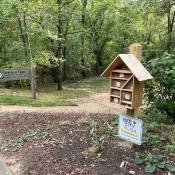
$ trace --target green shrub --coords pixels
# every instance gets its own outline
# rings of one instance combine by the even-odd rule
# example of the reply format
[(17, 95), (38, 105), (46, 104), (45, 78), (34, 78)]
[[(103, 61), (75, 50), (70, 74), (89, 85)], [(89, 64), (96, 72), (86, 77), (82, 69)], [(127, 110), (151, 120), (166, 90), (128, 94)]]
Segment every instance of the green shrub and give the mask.
[(151, 73), (154, 78), (152, 81), (148, 81), (145, 85), (145, 96), (148, 103), (149, 111), (150, 112), (151, 110), (151, 114), (156, 117), (156, 114), (158, 114), (166, 117), (167, 118), (175, 120), (175, 56), (171, 54), (165, 53), (161, 58), (157, 58), (149, 61), (147, 66), (151, 72)]

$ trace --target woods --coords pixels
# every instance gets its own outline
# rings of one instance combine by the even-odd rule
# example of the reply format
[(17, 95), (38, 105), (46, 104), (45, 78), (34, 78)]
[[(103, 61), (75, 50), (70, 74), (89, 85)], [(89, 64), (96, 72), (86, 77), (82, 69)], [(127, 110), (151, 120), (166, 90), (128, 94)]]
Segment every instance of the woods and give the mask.
[[(119, 53), (126, 51), (129, 45), (134, 42), (138, 42), (144, 44), (144, 56), (145, 60), (154, 59), (165, 52), (174, 53), (174, 28), (175, 8), (174, 10), (175, 1), (171, 0), (161, 1), (147, 1), (143, 0), (133, 1), (126, 1), (106, 0), (100, 1), (88, 0), (59, 0), (39, 1), (1, 0), (1, 4), (0, 11), (1, 15), (0, 22), (0, 55), (1, 59), (0, 64), (0, 68), (30, 66), (29, 45), (29, 37), (32, 51), (33, 60), (36, 64), (40, 82), (51, 81), (58, 82), (58, 90), (62, 90), (62, 80), (70, 79), (77, 80), (84, 78), (89, 75), (100, 74), (111, 60), (114, 57)], [(46, 74), (50, 77), (45, 78)]]

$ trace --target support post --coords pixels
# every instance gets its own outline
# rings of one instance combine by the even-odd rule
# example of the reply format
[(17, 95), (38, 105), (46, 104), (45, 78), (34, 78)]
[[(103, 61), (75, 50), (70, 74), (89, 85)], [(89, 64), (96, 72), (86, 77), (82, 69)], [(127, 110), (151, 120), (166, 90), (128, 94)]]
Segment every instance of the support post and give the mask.
[[(138, 43), (135, 43), (129, 46), (129, 53), (134, 55), (135, 57), (141, 61), (142, 57), (143, 50), (143, 46), (142, 45)], [(133, 117), (137, 117), (139, 109), (138, 107), (134, 109), (127, 109), (127, 115)]]
[(31, 68), (31, 87), (32, 95), (32, 99), (36, 99), (36, 82), (35, 71), (35, 67), (32, 63)]
[(32, 51), (30, 43), (29, 34), (27, 33), (28, 48), (29, 53), (30, 57), (31, 65), (31, 87), (32, 95), (32, 99), (36, 99), (36, 81), (35, 68), (35, 64), (33, 62)]
[[(143, 48), (141, 44), (137, 43), (135, 43), (129, 46), (129, 53), (134, 55), (137, 59), (141, 60), (142, 58), (142, 52)], [(133, 117), (137, 117), (138, 115), (139, 107), (135, 107), (134, 109), (127, 109), (127, 116)], [(133, 147), (133, 143), (126, 141), (125, 143), (128, 147), (132, 148)]]

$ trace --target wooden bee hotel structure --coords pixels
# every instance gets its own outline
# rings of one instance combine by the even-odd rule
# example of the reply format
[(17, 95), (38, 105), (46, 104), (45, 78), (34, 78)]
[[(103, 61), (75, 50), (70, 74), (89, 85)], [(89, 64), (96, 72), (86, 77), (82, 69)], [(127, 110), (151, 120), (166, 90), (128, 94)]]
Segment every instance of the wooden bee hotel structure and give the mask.
[(137, 55), (136, 52), (131, 52), (133, 53), (132, 55), (130, 50), (130, 54), (122, 54), (118, 55), (102, 74), (101, 76), (110, 77), (110, 102), (113, 102), (122, 105), (126, 106), (127, 108), (131, 110), (138, 109), (142, 104), (143, 86), (143, 82), (145, 81), (153, 78), (150, 74), (141, 63), (137, 57), (141, 57), (141, 55)]

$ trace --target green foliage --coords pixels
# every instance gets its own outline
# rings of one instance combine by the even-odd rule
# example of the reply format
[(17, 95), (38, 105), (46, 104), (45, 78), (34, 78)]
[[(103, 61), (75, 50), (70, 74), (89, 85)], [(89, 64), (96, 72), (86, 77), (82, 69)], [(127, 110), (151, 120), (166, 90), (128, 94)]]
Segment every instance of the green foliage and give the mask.
[(0, 96), (0, 104), (18, 105), (27, 105), (36, 107), (47, 106), (73, 106), (77, 105), (69, 101), (61, 99), (43, 99), (45, 98), (41, 99), (38, 99), (34, 100), (28, 97), (16, 96)]
[(92, 77), (87, 79), (86, 79), (81, 82), (81, 85), (85, 87), (86, 88), (87, 88), (91, 91), (97, 93), (102, 93), (107, 92), (109, 87), (108, 86), (108, 79), (106, 78)]
[(174, 173), (175, 171), (175, 166), (169, 165), (171, 164), (166, 164), (166, 168), (171, 172)]
[(136, 155), (136, 157), (134, 159), (134, 163), (138, 165), (143, 164), (145, 160), (145, 156), (140, 154), (141, 155)]
[(90, 155), (95, 156), (99, 153), (103, 151), (105, 142), (109, 137), (116, 135), (117, 125), (118, 125), (117, 121), (117, 117), (115, 116), (111, 116), (103, 121), (98, 123), (94, 121), (91, 121), (90, 124), (90, 132), (92, 143), (92, 147), (89, 148), (89, 151)]
[(19, 148), (23, 146), (26, 142), (31, 142), (35, 140), (33, 139), (43, 139), (43, 145), (54, 144), (55, 142), (55, 138), (54, 140), (53, 135), (48, 133), (48, 132), (41, 130), (37, 129), (39, 130), (30, 130), (30, 131), (26, 133), (27, 132), (20, 131), (19, 135), (16, 139), (8, 141), (3, 142), (1, 145), (1, 149), (7, 150), (8, 149), (13, 148), (17, 148), (15, 147)]
[(145, 122), (143, 133), (143, 139), (144, 145), (152, 148), (153, 149), (158, 149), (167, 154), (167, 153), (174, 154), (175, 152), (175, 142), (174, 138), (175, 126), (171, 124), (160, 123), (154, 122), (148, 116), (144, 119), (143, 119)]
[(92, 139), (92, 144), (93, 146), (89, 148), (89, 151), (90, 155), (95, 156), (103, 150), (103, 145), (105, 137), (105, 135), (99, 135), (99, 133), (97, 133), (98, 126), (96, 122), (92, 121), (91, 120), (90, 126), (91, 130), (90, 132)]
[(144, 167), (146, 168), (144, 169), (146, 173), (150, 173), (150, 174), (154, 173), (156, 168), (155, 167), (154, 165), (148, 164)]
[(171, 140), (169, 144), (168, 142), (164, 147), (164, 149), (168, 152), (170, 152), (175, 153), (175, 140)]
[(160, 114), (165, 116), (168, 118), (175, 120), (175, 60), (175, 56), (171, 54), (165, 53), (164, 55), (159, 58), (151, 60), (148, 63), (149, 70), (151, 70), (151, 72), (154, 78), (154, 80), (146, 84), (145, 89), (145, 96), (147, 99), (149, 107), (149, 115), (153, 116), (155, 118), (158, 116), (155, 114)]
[(171, 172), (175, 172), (175, 166), (169, 164), (165, 162), (164, 158), (162, 156), (158, 155), (154, 155), (150, 154), (146, 155), (141, 154), (137, 154), (134, 159), (134, 163), (138, 165), (140, 165), (144, 164), (145, 166), (144, 170), (145, 170), (146, 173), (153, 174), (156, 170), (157, 169), (163, 169), (167, 170)]
[[(36, 63), (38, 72), (40, 72), (38, 80), (45, 78), (50, 81), (52, 76), (55, 82), (58, 78), (63, 79), (79, 80), (83, 77), (102, 72), (117, 54), (128, 52), (128, 47), (131, 43), (138, 42), (144, 44), (144, 55), (146, 61), (152, 60), (149, 64), (152, 73), (156, 79), (153, 83), (147, 86), (147, 91), (148, 101), (155, 106), (153, 111), (158, 114), (161, 108), (161, 113), (165, 116), (167, 115), (173, 118), (175, 108), (173, 100), (169, 100), (170, 96), (167, 85), (172, 85), (169, 89), (173, 89), (173, 84), (170, 80), (174, 81), (172, 67), (167, 68), (171, 63), (173, 59), (153, 59), (162, 56), (163, 52), (173, 53), (175, 37), (174, 32), (174, 22), (173, 18), (175, 1), (161, 1), (141, 0), (134, 1), (126, 0), (119, 0), (87, 1), (84, 8), (82, 1), (75, 0), (73, 1), (62, 0), (59, 5), (56, 0), (42, 1), (1, 0), (0, 13), (0, 68), (21, 67), (30, 66), (31, 60)], [(165, 63), (167, 69), (164, 74), (158, 67), (162, 67)], [(164, 81), (165, 77), (170, 79)], [(163, 57), (173, 57), (171, 55)], [(162, 83), (161, 81), (159, 77), (162, 77)], [(153, 91), (157, 92), (152, 95)], [(31, 54), (29, 46), (31, 46)], [(47, 73), (43, 74), (44, 70)], [(159, 103), (160, 99), (163, 102)]]

